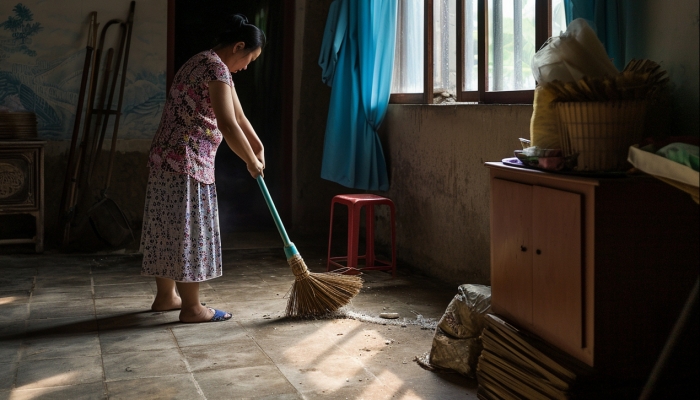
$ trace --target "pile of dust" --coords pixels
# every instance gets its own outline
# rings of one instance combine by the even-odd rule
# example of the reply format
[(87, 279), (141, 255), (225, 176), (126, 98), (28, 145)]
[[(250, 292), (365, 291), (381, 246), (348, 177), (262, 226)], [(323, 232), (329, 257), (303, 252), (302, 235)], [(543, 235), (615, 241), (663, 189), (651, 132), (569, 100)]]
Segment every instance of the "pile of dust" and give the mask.
[(324, 318), (331, 319), (351, 319), (375, 324), (396, 326), (405, 327), (409, 325), (413, 325), (421, 327), (424, 330), (435, 330), (438, 321), (434, 318), (425, 318), (421, 315), (414, 312), (416, 316), (415, 318), (407, 318), (389, 319), (371, 315), (367, 313), (340, 309), (342, 310), (329, 314)]

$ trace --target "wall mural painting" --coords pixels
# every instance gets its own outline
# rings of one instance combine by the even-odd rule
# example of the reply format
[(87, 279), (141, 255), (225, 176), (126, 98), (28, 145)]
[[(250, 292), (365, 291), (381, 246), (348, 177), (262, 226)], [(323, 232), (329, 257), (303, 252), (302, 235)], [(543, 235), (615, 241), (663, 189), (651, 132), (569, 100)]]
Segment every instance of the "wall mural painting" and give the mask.
[[(106, 22), (113, 18), (127, 19), (129, 0), (66, 0), (59, 2), (48, 0), (28, 0), (20, 3), (3, 2), (0, 8), (0, 111), (31, 111), (36, 113), (40, 138), (48, 140), (69, 140), (72, 133), (88, 34), (89, 13), (97, 11), (98, 35)], [(166, 75), (166, 60), (167, 0), (136, 1), (134, 23), (119, 131), (119, 139), (150, 139), (156, 131), (165, 99)], [(108, 32), (105, 49), (112, 40), (116, 49), (116, 36)]]

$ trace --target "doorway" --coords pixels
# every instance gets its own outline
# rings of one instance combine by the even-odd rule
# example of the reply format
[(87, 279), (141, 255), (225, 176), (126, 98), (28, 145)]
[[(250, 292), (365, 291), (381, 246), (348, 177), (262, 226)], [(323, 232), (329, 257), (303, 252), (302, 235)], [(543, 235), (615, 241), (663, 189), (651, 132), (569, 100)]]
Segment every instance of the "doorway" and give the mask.
[[(264, 145), (266, 161), (265, 181), (283, 220), (290, 221), (291, 191), (292, 149), (291, 116), (294, 15), (294, 2), (279, 0), (168, 0), (168, 89), (175, 72), (193, 55), (213, 47), (213, 42), (222, 19), (234, 13), (244, 14), (249, 21), (263, 30), (267, 40), (266, 46), (258, 59), (245, 70), (233, 75), (233, 80), (244, 111)], [(219, 213), (221, 233), (269, 231), (276, 228), (255, 180), (251, 179), (244, 162), (223, 142), (218, 150), (215, 163)]]

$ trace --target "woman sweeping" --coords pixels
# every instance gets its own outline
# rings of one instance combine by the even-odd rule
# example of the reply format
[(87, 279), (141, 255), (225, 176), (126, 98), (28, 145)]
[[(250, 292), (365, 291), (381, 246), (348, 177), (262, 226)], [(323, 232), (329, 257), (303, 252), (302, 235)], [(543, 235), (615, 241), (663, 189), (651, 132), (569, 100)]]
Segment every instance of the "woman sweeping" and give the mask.
[(149, 177), (146, 198), (141, 244), (143, 254), (142, 275), (155, 276), (157, 291), (151, 310), (160, 311), (180, 309), (179, 319), (183, 322), (225, 321), (233, 317), (230, 313), (203, 306), (199, 300), (199, 282), (222, 276), (222, 266), (218, 211), (214, 169), (215, 154), (222, 139), (246, 163), (248, 171), (254, 179), (263, 174), (265, 162), (263, 145), (242, 110), (232, 79), (232, 74), (246, 69), (249, 64), (258, 58), (265, 44), (265, 34), (240, 14), (236, 14), (218, 38), (218, 44), (212, 49), (199, 53), (186, 62), (175, 75), (149, 155)]

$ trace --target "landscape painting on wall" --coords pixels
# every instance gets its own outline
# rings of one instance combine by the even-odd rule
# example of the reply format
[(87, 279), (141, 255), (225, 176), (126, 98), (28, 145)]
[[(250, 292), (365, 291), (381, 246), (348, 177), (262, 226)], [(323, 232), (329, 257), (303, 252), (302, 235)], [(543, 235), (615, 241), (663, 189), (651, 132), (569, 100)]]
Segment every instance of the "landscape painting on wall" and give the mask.
[[(127, 20), (130, 0), (64, 0), (60, 1), (42, 0), (25, 0), (21, 2), (6, 1), (0, 5), (0, 111), (31, 111), (37, 114), (39, 138), (47, 140), (69, 140), (72, 134), (88, 37), (90, 14), (96, 12), (98, 25), (97, 37), (110, 19)], [(165, 99), (167, 30), (167, 0), (136, 1), (123, 102), (118, 137), (122, 139), (151, 139), (157, 128)], [(110, 46), (118, 50), (118, 29), (108, 28), (105, 32), (105, 52)]]

